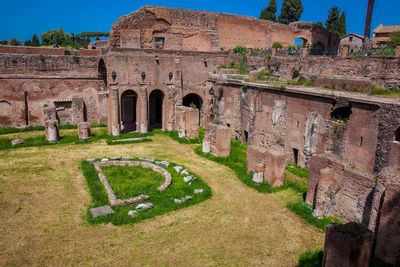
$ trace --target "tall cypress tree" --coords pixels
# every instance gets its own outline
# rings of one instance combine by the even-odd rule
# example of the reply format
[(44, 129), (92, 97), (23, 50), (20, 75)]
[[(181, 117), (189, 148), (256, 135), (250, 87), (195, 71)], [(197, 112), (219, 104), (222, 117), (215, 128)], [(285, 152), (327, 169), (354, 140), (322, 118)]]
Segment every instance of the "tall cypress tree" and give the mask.
[(335, 33), (339, 35), (339, 37), (344, 36), (346, 33), (346, 15), (344, 11), (341, 13), (340, 7), (334, 6), (328, 11), (328, 16), (326, 21), (325, 24), (327, 30), (331, 32)]
[(269, 4), (268, 4), (267, 8), (263, 9), (260, 14), (259, 18), (262, 19), (268, 20), (276, 22), (276, 17), (277, 5), (276, 0), (270, 0)]
[(40, 46), (40, 41), (36, 34), (36, 32), (32, 38), (32, 40), (31, 45), (34, 46)]
[(302, 1), (300, 0), (283, 0), (282, 6), (281, 9), (281, 13), (278, 18), (278, 21), (281, 23), (288, 24), (292, 22), (298, 21), (301, 17), (302, 11), (303, 13), (303, 8)]

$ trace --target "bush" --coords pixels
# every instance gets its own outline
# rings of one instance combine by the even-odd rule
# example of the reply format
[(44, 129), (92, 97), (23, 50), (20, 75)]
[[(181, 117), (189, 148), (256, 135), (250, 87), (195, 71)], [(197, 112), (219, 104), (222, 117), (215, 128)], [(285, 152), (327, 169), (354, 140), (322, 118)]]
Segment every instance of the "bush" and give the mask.
[(237, 46), (233, 49), (233, 53), (235, 54), (239, 54), (244, 55), (246, 54), (246, 48), (243, 46), (239, 45)]
[(317, 250), (313, 251), (307, 251), (301, 254), (299, 257), (298, 265), (296, 266), (303, 267), (318, 267), (322, 266), (323, 255), (323, 251), (321, 250)]
[(277, 42), (275, 42), (272, 46), (272, 48), (283, 48), (283, 45), (281, 43)]

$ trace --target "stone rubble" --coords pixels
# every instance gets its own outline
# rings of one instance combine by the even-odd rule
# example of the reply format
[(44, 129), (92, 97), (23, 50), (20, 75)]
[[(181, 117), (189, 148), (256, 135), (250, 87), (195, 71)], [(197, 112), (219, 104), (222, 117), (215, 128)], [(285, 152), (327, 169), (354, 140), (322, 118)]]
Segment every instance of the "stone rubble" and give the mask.
[(182, 171), (181, 172), (182, 175), (187, 175), (185, 176), (189, 175), (188, 171), (185, 169)]
[(24, 139), (13, 139), (11, 142), (11, 143), (14, 147), (16, 145), (23, 144), (24, 143)]
[(152, 203), (148, 202), (149, 203), (142, 203), (136, 206), (136, 209), (140, 211), (145, 211), (149, 209), (154, 208), (154, 205)]
[(261, 184), (263, 181), (263, 173), (261, 172), (257, 173), (254, 173), (253, 175), (252, 182), (257, 184)]
[(183, 169), (183, 167), (179, 166), (175, 166), (174, 168), (177, 173), (181, 173)]
[(125, 156), (125, 157), (120, 158), (123, 160), (133, 160), (133, 157), (129, 156)]
[(128, 213), (129, 216), (134, 217), (139, 214), (138, 211), (134, 210), (130, 210)]
[(194, 192), (194, 194), (202, 194), (204, 190), (205, 189), (195, 189)]
[(155, 162), (154, 158), (139, 158), (139, 160), (151, 163), (154, 163)]
[(95, 163), (98, 161), (95, 159), (87, 159), (86, 161), (90, 163)]
[(109, 159), (107, 158), (103, 158), (101, 161), (101, 163), (104, 163), (109, 161)]
[(162, 162), (158, 161), (155, 161), (155, 165), (156, 164), (163, 167), (168, 168), (169, 166), (169, 162), (165, 161), (160, 161)]
[(184, 182), (187, 183), (193, 180), (195, 178), (191, 175), (189, 176), (185, 176), (184, 178)]
[(185, 202), (192, 199), (193, 197), (189, 195), (188, 195), (184, 197), (183, 196), (181, 200), (183, 201), (181, 202)]
[(120, 160), (120, 157), (111, 157), (110, 160)]
[(175, 202), (173, 203), (180, 204), (182, 203), (182, 200), (174, 198), (173, 200)]
[(101, 216), (106, 216), (106, 215), (114, 213), (114, 212), (111, 208), (112, 207), (108, 206), (109, 205), (105, 206), (93, 208), (90, 209), (91, 214), (93, 218), (95, 218)]

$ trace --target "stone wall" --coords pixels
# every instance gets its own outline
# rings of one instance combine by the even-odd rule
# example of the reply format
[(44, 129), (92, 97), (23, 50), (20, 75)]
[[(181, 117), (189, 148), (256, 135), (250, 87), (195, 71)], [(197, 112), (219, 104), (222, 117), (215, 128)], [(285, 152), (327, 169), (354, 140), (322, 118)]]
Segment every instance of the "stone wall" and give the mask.
[(61, 56), (65, 55), (65, 51), (67, 51), (63, 48), (55, 48), (35, 47), (15, 46), (8, 46), (0, 45), (0, 54), (18, 54), (45, 55), (56, 55)]
[(50, 107), (55, 107), (59, 113), (60, 117), (65, 122), (71, 121), (72, 116), (70, 108), (72, 104), (72, 98), (76, 97), (80, 97), (84, 99), (85, 109), (88, 122), (105, 122), (100, 113), (99, 98), (99, 93), (105, 90), (105, 86), (104, 82), (99, 75), (98, 69), (99, 59), (88, 57), (21, 55), (2, 54), (0, 58), (0, 126), (10, 126), (23, 127), (29, 125), (44, 125), (43, 108), (46, 105)]
[(135, 48), (157, 48), (169, 50), (212, 51), (219, 51), (220, 48), (231, 49), (238, 45), (254, 48), (262, 48), (271, 47), (274, 42), (279, 42), (286, 46), (293, 45), (295, 38), (302, 38), (308, 45), (320, 41), (328, 47), (337, 48), (338, 38), (336, 34), (330, 33), (312, 23), (298, 22), (286, 25), (264, 20), (259, 20), (252, 17), (202, 11), (150, 6), (146, 6), (130, 14), (120, 18), (113, 24), (110, 35), (110, 42), (118, 47)]

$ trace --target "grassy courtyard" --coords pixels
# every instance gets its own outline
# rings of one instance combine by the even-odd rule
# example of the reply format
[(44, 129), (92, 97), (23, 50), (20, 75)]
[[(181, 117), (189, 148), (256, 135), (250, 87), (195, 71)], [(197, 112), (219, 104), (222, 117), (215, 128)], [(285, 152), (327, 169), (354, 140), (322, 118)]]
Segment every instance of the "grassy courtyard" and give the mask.
[[(323, 248), (324, 232), (310, 225), (286, 208), (286, 203), (300, 201), (303, 196), (290, 188), (267, 195), (245, 185), (231, 168), (197, 155), (192, 148), (197, 145), (180, 144), (166, 135), (155, 134), (151, 142), (108, 146), (105, 139), (81, 144), (71, 143), (39, 147), (39, 146), (0, 150), (0, 265), (10, 266), (31, 265), (48, 265), (52, 266), (71, 265), (97, 266), (102, 265), (124, 266), (187, 265), (197, 266), (232, 265), (295, 266), (301, 252)], [(80, 166), (83, 159), (122, 156), (126, 155), (157, 158), (183, 165), (203, 179), (212, 189), (212, 197), (200, 203), (135, 223), (116, 226), (111, 223), (92, 224), (87, 219), (87, 209), (94, 204)], [(37, 136), (39, 132), (28, 132), (1, 136), (11, 138)], [(62, 135), (75, 134), (77, 130), (61, 130)]]

